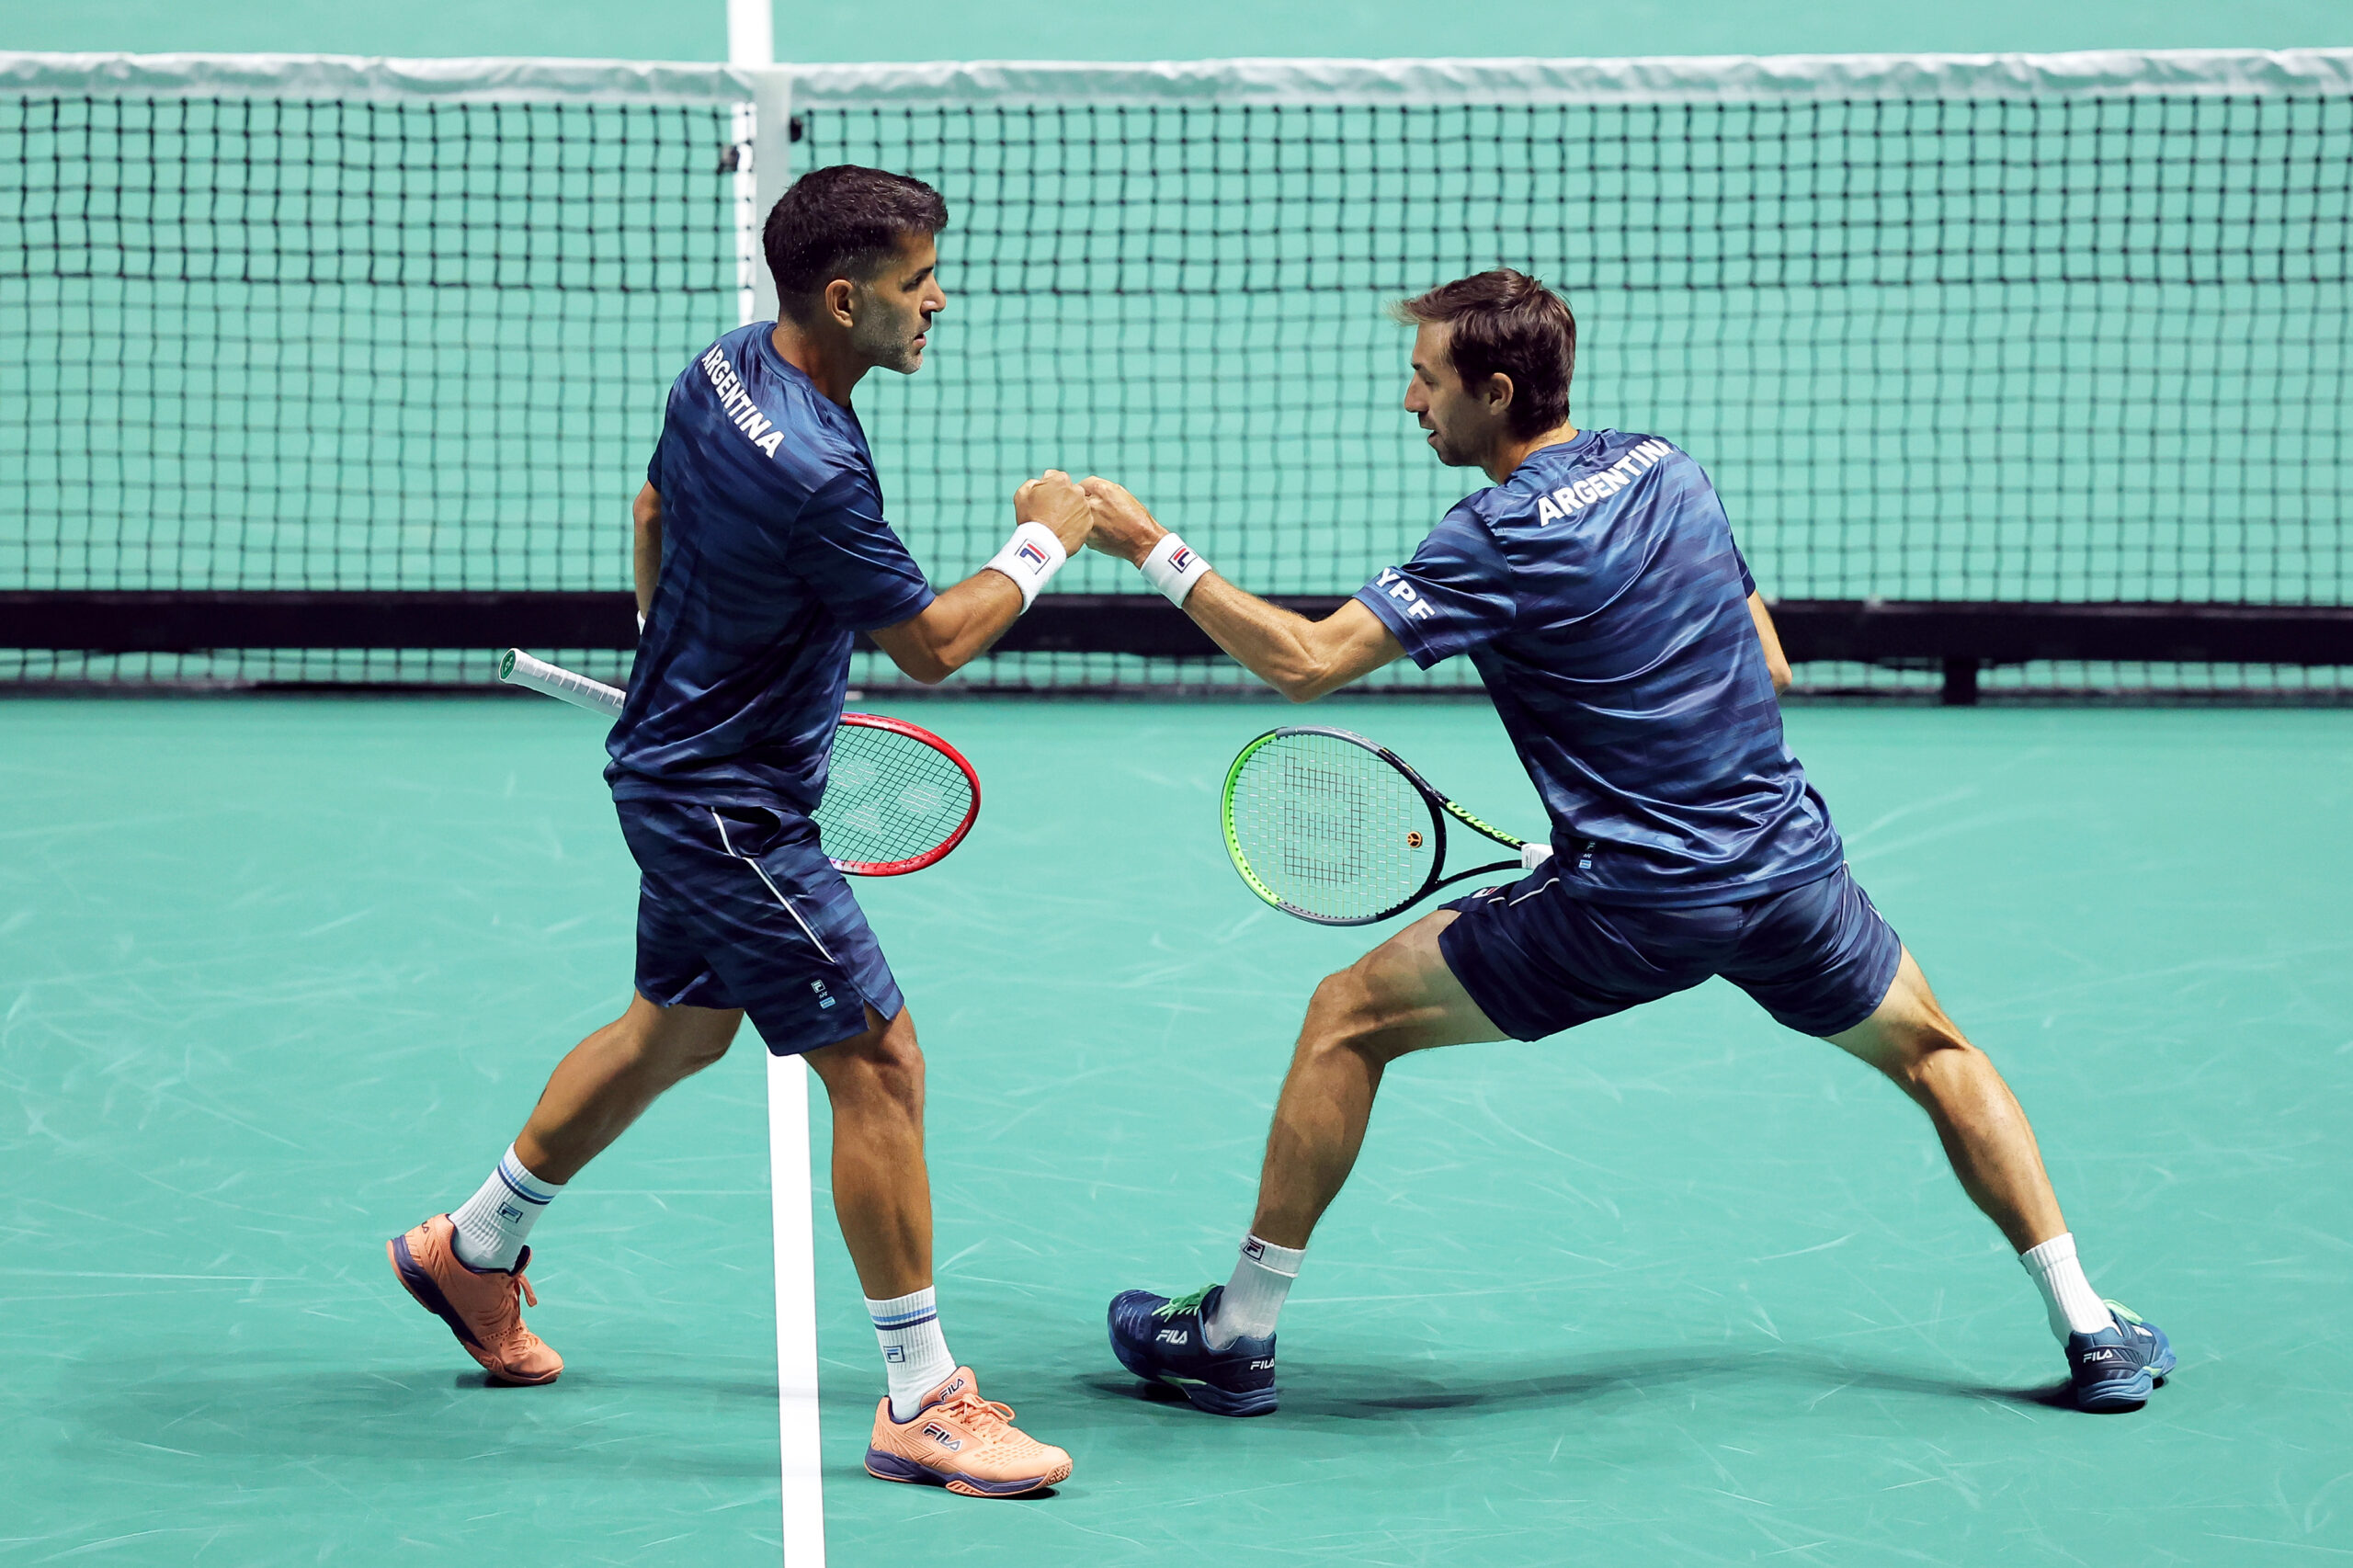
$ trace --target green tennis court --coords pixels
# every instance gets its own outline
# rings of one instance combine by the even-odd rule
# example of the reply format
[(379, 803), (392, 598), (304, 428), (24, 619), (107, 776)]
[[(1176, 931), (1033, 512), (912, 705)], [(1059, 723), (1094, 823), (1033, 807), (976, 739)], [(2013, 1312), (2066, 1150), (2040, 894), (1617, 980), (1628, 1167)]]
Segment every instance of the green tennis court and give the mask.
[[(2031, 1287), (1953, 1183), (1922, 1119), (1866, 1069), (1777, 1028), (1722, 983), (1541, 1046), (1472, 1047), (1401, 1066), (1284, 1323), (1286, 1403), (1272, 1418), (1222, 1423), (1142, 1397), (1105, 1351), (1102, 1306), (1114, 1289), (1222, 1275), (1247, 1210), (1267, 1112), (1307, 990), (1359, 941), (1283, 919), (1240, 887), (1214, 835), (1215, 784), (1266, 706), (961, 702), (921, 709), (988, 780), (980, 826), (943, 867), (866, 894), (926, 1036), (943, 1302), (964, 1356), (1079, 1468), (1054, 1497), (986, 1506), (860, 1475), (874, 1352), (825, 1203), (816, 1206), (828, 1540), (835, 1561), (1063, 1563), (2304, 1562), (2353, 1553), (2353, 1363), (2336, 1327), (2353, 1274), (2344, 1197), (2353, 1177), (2353, 903), (2340, 850), (2353, 792), (2353, 716), (2339, 710), (1797, 710), (1792, 740), (1837, 812), (1859, 873), (2028, 1104), (2098, 1285), (2167, 1324), (2184, 1361), (2167, 1393), (2133, 1417), (2095, 1420), (2044, 1403), (2060, 1374)], [(396, 1562), (473, 1551), (517, 1563), (763, 1563), (775, 1558), (778, 1468), (763, 1113), (756, 1040), (660, 1105), (541, 1230), (535, 1321), (572, 1363), (550, 1389), (490, 1390), (385, 1275), (380, 1245), (508, 1133), (557, 1052), (618, 1008), (629, 977), (632, 873), (597, 778), (599, 725), (537, 700), (26, 700), (0, 710), (0, 773), (14, 806), (0, 858), (0, 1069), (9, 1088), (0, 1561), (152, 1563)], [(1513, 821), (1535, 808), (1493, 718), (1471, 705), (1395, 702), (1337, 710)]]
[[(1714, 468), (1765, 590), (1815, 642), (1787, 725), (1871, 893), (2027, 1106), (2095, 1285), (2165, 1326), (2182, 1359), (2165, 1392), (2129, 1417), (2075, 1414), (2034, 1286), (1958, 1187), (1925, 1119), (1869, 1068), (1774, 1023), (1722, 981), (1540, 1044), (1463, 1047), (1400, 1062), (1283, 1318), (1281, 1410), (1224, 1422), (1145, 1392), (1107, 1348), (1108, 1298), (1224, 1278), (1250, 1210), (1269, 1112), (1311, 989), (1384, 934), (1292, 922), (1247, 892), (1219, 842), (1218, 786), (1240, 746), (1298, 710), (1242, 699), (1241, 674), (1076, 626), (976, 666), (964, 695), (918, 700), (865, 653), (857, 703), (933, 727), (972, 758), (986, 796), (970, 839), (923, 874), (858, 886), (924, 1035), (940, 1309), (960, 1358), (1076, 1468), (1051, 1494), (991, 1505), (870, 1480), (859, 1464), (882, 1380), (826, 1187), (827, 1118), (812, 1118), (824, 1549), (830, 1562), (1075, 1565), (2298, 1564), (2353, 1561), (2353, 715), (2346, 660), (2213, 650), (2208, 626), (2300, 617), (2347, 644), (2353, 258), (2353, 59), (2075, 62), (2023, 87), (2000, 62), (1819, 61), (1625, 64), (1626, 57), (2344, 48), (2353, 21), (2322, 0), (1915, 8), (1507, 0), (1441, 15), (1391, 0), (1126, 6), (777, 6), (775, 58), (806, 66), (785, 106), (702, 67), (455, 65), (438, 88), (369, 66), (347, 95), (255, 83), (303, 65), (161, 66), (146, 96), (88, 63), (0, 55), (0, 611), (155, 592), (220, 617), (349, 589), (287, 641), (0, 643), (0, 1565), (775, 1565), (798, 1476), (782, 1445), (765, 1053), (752, 1030), (597, 1160), (534, 1236), (532, 1322), (568, 1362), (550, 1387), (493, 1388), (385, 1269), (383, 1239), (464, 1193), (568, 1048), (629, 996), (637, 877), (603, 782), (599, 721), (488, 683), (492, 638), (336, 642), (344, 613), (453, 614), (435, 595), (511, 591), (620, 615), (627, 511), (672, 373), (740, 317), (761, 116), (795, 169), (839, 157), (904, 167), (949, 194), (948, 338), (924, 377), (860, 391), (894, 519), (942, 585), (996, 549), (1008, 484), (1051, 461), (1128, 478), (1253, 588), (1343, 594), (1405, 550), (1472, 480), (1427, 464), (1393, 408), (1403, 362), (1382, 301), (1501, 257), (1564, 282), (1585, 324), (1578, 413), (1677, 438)], [(713, 62), (730, 55), (729, 6), (0, 4), (0, 51), (213, 51)], [(1378, 738), (1505, 829), (1541, 827), (1529, 783), (1460, 661), (1305, 714)], [(1903, 608), (2173, 613), (2188, 651), (2081, 641), (2000, 653), (1819, 641), (1892, 598)], [(873, 62), (1266, 58), (1212, 92), (1188, 68), (1064, 74), (1028, 98), (984, 65), (938, 86)], [(1088, 558), (1034, 614), (1138, 615), (1131, 574)], [(496, 635), (618, 680), (629, 643), (507, 631)]]

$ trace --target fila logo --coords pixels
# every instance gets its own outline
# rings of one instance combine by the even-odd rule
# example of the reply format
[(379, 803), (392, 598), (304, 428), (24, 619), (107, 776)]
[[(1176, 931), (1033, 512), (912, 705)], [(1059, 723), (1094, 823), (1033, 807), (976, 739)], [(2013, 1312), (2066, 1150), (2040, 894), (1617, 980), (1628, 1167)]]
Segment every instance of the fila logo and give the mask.
[(1266, 1243), (1254, 1235), (1246, 1240), (1242, 1248), (1243, 1254), (1255, 1261), (1264, 1261)]
[(903, 1364), (906, 1359), (906, 1351), (904, 1346), (894, 1346), (886, 1348), (883, 1353), (886, 1363)]
[(523, 1218), (523, 1213), (510, 1203), (502, 1202), (497, 1212), (500, 1219), (509, 1223), (520, 1221)]
[(809, 983), (812, 990), (819, 999), (818, 1004), (821, 1009), (827, 1009), (835, 1006), (836, 999), (831, 995), (824, 983), (821, 980), (813, 979)]
[(1189, 570), (1195, 559), (1188, 548), (1179, 545), (1169, 556), (1166, 564), (1171, 571), (1180, 573)]
[(1172, 1329), (1163, 1329), (1156, 1336), (1156, 1343), (1182, 1346), (1188, 1342), (1188, 1335), (1186, 1331)]
[(1272, 1370), (1275, 1365), (1273, 1359), (1263, 1359), (1251, 1362), (1249, 1369), (1253, 1371), (1261, 1370)]
[(954, 1435), (949, 1429), (937, 1422), (927, 1422), (923, 1429), (923, 1434), (949, 1450), (960, 1450), (962, 1445), (962, 1439)]
[(1033, 542), (1024, 540), (1015, 551), (1016, 558), (1028, 563), (1033, 571), (1042, 573), (1049, 567), (1050, 562), (1040, 548)]

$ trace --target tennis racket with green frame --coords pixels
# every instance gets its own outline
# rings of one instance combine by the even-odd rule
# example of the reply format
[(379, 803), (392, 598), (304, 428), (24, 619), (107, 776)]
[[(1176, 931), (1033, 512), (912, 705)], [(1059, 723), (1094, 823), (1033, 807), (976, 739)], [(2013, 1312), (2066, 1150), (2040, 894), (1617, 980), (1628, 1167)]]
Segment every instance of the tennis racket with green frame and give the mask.
[[(1285, 726), (1257, 736), (1237, 755), (1226, 777), (1221, 807), (1223, 836), (1235, 868), (1253, 892), (1279, 910), (1313, 923), (1335, 926), (1364, 926), (1395, 915), (1440, 888), (1493, 872), (1530, 870), (1552, 855), (1550, 845), (1524, 841), (1482, 820), (1438, 790), (1391, 750), (1351, 732), (1323, 726)], [(1510, 857), (1451, 872), (1447, 868), (1449, 825), (1514, 851)]]

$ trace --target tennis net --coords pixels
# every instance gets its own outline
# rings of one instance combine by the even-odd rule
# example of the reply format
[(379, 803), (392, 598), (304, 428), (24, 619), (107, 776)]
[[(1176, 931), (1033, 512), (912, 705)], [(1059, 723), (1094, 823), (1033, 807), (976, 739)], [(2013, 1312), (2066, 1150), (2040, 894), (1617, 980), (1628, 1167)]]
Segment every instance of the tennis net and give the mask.
[[(749, 222), (794, 169), (856, 161), (918, 175), (949, 197), (948, 313), (922, 376), (870, 378), (859, 401), (901, 530), (939, 581), (972, 571), (1001, 542), (1013, 485), (1050, 464), (1121, 478), (1240, 583), (1315, 606), (1402, 557), (1469, 482), (1433, 464), (1401, 411), (1403, 340), (1385, 302), (1502, 261), (1561, 287), (1581, 317), (1575, 421), (1663, 434), (1708, 466), (1808, 685), (1824, 689), (2339, 693), (2352, 653), (2346, 400), (2353, 254), (2353, 51), (2219, 52), (1984, 58), (779, 68), (29, 57), (0, 62), (0, 592), (38, 645), (0, 656), (14, 679), (483, 681), (485, 647), (525, 642), (613, 676), (628, 658), (626, 513), (672, 375), (714, 335), (759, 309)], [(1016, 689), (1214, 689), (1241, 681), (1121, 565), (1086, 559), (965, 683)], [(1383, 672), (1392, 687), (1455, 687), (1473, 677), (1455, 667)]]

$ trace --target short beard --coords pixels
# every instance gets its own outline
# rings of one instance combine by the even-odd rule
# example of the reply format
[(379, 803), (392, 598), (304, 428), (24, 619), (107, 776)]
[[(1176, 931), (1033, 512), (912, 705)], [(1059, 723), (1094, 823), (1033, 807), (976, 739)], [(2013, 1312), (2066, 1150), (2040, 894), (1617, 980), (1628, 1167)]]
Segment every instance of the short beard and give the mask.
[(1465, 454), (1458, 448), (1451, 444), (1442, 433), (1432, 431), (1436, 438), (1430, 444), (1434, 454), (1443, 465), (1450, 467), (1467, 467), (1479, 466), (1477, 458)]
[(859, 339), (855, 342), (860, 356), (875, 368), (885, 369), (904, 375), (915, 373), (920, 366), (920, 353), (910, 339), (894, 335), (886, 337), (878, 333), (871, 340)]

